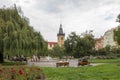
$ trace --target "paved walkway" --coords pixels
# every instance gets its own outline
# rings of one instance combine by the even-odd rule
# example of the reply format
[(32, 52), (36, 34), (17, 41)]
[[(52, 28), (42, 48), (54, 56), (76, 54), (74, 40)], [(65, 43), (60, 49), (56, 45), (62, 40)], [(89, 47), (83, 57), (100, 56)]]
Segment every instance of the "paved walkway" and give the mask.
[[(28, 64), (28, 66), (34, 66), (47, 67), (56, 67), (56, 62), (58, 62), (58, 60), (42, 60), (39, 62), (31, 62), (29, 59)], [(78, 67), (77, 64), (78, 64), (78, 60), (76, 59), (73, 59), (69, 60), (69, 67)], [(103, 64), (104, 63), (92, 63), (89, 65), (94, 66), (95, 66)]]

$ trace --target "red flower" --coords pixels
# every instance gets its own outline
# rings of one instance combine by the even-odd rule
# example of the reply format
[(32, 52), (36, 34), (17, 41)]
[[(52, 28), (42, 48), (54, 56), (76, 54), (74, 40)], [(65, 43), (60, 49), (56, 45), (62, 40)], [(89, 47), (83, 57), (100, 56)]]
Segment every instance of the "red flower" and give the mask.
[(19, 71), (20, 76), (21, 75), (23, 74), (23, 70), (21, 68)]

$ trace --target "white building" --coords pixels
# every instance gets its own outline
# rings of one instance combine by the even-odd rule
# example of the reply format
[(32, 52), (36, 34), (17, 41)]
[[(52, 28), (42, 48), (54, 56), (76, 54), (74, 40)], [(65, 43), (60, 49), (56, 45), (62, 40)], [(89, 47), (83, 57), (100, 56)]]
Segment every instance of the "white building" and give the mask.
[(106, 47), (108, 45), (112, 47), (117, 47), (117, 44), (115, 40), (114, 39), (114, 30), (118, 29), (116, 28), (118, 27), (114, 28), (113, 28), (105, 32), (104, 36), (104, 40), (103, 47)]

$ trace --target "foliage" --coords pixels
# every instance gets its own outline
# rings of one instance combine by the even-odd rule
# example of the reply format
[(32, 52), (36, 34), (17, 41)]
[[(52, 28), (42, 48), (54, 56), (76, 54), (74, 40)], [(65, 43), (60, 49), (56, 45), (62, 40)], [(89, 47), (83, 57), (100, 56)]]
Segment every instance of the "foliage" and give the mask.
[(114, 39), (118, 44), (119, 46), (120, 44), (120, 27), (119, 25), (117, 30), (114, 30)]
[(105, 55), (105, 56), (110, 54), (111, 50), (110, 51), (110, 46), (108, 44), (106, 47), (101, 49), (97, 51), (96, 55)]
[[(1, 34), (2, 30), (0, 28), (0, 63), (3, 63), (4, 62), (3, 55), (3, 47), (4, 49), (3, 41), (2, 36), (3, 38), (2, 32)], [(0, 23), (1, 23), (1, 22), (0, 21)]]
[[(117, 30), (114, 30), (114, 39), (118, 44), (119, 46), (120, 44), (120, 34), (119, 36), (120, 32), (120, 27), (119, 25)], [(120, 24), (120, 13), (117, 17), (117, 22), (119, 22)]]
[(48, 54), (54, 57), (57, 57), (61, 58), (65, 55), (65, 51), (64, 47), (59, 47), (61, 46), (57, 45), (51, 50), (50, 49)]
[[(2, 40), (4, 45), (4, 52), (3, 52), (5, 57), (7, 55), (13, 56), (16, 55), (22, 55), (22, 54), (26, 56), (30, 56), (34, 54), (42, 53), (47, 50), (47, 44), (44, 40), (40, 32), (35, 31), (32, 26), (29, 25), (29, 19), (24, 16), (22, 12), (20, 6), (18, 9), (15, 4), (14, 7), (8, 8), (1, 8), (0, 11), (0, 40)], [(44, 54), (40, 54), (42, 55)]]
[(111, 49), (111, 53), (112, 53), (118, 57), (120, 57), (120, 48), (113, 48)]
[(117, 17), (117, 22), (119, 22), (120, 24), (120, 13)]
[(118, 65), (116, 64), (112, 63), (114, 64), (104, 64), (97, 66), (92, 67), (94, 66), (86, 66), (74, 68), (75, 67), (65, 68), (52, 68), (48, 67), (50, 68), (46, 67), (42, 68), (42, 69), (46, 75), (46, 79), (49, 80), (119, 80), (120, 78), (119, 73), (120, 75), (120, 66), (116, 66)]
[(105, 46), (107, 47), (101, 49), (97, 51), (96, 52), (96, 56), (103, 56), (101, 55), (105, 56), (108, 56), (112, 58), (115, 58), (120, 57), (120, 48), (112, 47), (109, 45)]
[(26, 65), (28, 63), (24, 62), (16, 62), (12, 61), (14, 62), (10, 61), (5, 61), (0, 65), (4, 66), (8, 66), (21, 65)]
[(57, 57), (62, 58), (62, 56), (66, 55), (65, 54), (65, 53), (64, 49), (65, 51), (64, 47), (61, 47), (57, 45), (58, 46), (56, 46), (53, 48), (54, 56), (59, 56)]
[(81, 36), (76, 34), (77, 33), (73, 32), (67, 37), (67, 40), (65, 40), (65, 46), (66, 52), (67, 54), (72, 56), (77, 57), (88, 55), (93, 54), (94, 50), (94, 45), (95, 43), (93, 35), (89, 32), (90, 33), (85, 33), (85, 34)]
[(19, 67), (13, 66), (15, 67), (11, 66), (13, 67), (4, 67), (6, 66), (0, 68), (0, 80), (39, 80), (37, 79), (42, 80), (40, 79), (45, 80), (45, 76), (41, 69), (37, 67)]
[(79, 36), (78, 34), (77, 36), (75, 32), (70, 32), (72, 33), (68, 35), (70, 36), (67, 37), (67, 41), (66, 39), (64, 44), (66, 51), (67, 54), (73, 56), (74, 55), (75, 47), (76, 49), (77, 39), (78, 41), (80, 37)]

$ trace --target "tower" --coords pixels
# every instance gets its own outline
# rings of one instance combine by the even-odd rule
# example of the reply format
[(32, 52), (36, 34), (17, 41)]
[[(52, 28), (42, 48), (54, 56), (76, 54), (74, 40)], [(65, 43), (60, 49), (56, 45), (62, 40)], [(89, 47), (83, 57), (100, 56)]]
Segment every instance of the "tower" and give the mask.
[(63, 33), (62, 24), (60, 24), (59, 33), (57, 34), (57, 38), (58, 44), (60, 47), (64, 46), (65, 33)]

